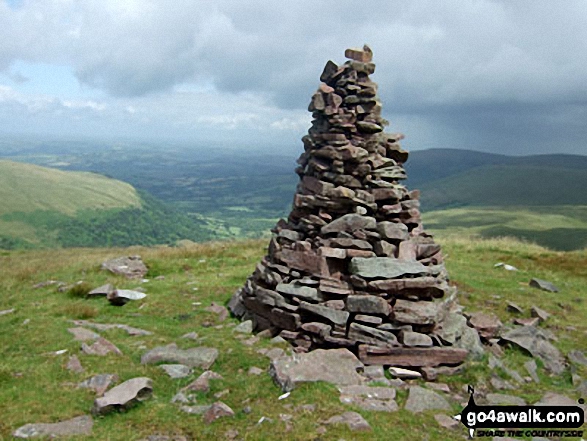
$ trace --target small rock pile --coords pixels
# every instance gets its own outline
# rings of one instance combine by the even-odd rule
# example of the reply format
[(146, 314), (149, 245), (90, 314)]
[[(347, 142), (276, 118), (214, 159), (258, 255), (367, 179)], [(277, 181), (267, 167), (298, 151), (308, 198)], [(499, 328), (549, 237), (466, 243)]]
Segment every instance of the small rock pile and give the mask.
[[(458, 345), (463, 336), (471, 331), (478, 345), (478, 337), (461, 316), (455, 301), (456, 289), (449, 285), (440, 247), (423, 228), (420, 215), (419, 191), (410, 191), (398, 182), (407, 177), (403, 165), (409, 156), (398, 143), (404, 135), (383, 133), (383, 128), (387, 123), (381, 116), (381, 103), (377, 95), (377, 85), (368, 78), (375, 70), (370, 49), (366, 46), (362, 49), (348, 49), (344, 55), (351, 60), (340, 66), (329, 60), (320, 78), (321, 83), (309, 106), (314, 119), (308, 134), (302, 138), (305, 150), (298, 160), (297, 172), (300, 178), (289, 218), (277, 223), (265, 257), (240, 290), (232, 297), (229, 307), (237, 317), (254, 320), (256, 330), (270, 329), (291, 343), (297, 352), (306, 352), (318, 348), (349, 348), (366, 364), (381, 364), (416, 368), (461, 364), (469, 352)], [(451, 326), (445, 325), (450, 315)]]

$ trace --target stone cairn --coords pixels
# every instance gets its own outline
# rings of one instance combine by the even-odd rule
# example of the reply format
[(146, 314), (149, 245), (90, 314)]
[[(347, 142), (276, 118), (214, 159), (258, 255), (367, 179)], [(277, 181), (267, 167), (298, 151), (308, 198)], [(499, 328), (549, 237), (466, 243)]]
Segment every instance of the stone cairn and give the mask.
[(398, 143), (404, 135), (383, 133), (383, 126), (387, 124), (381, 116), (381, 103), (377, 95), (377, 85), (368, 78), (375, 71), (370, 48), (366, 46), (362, 49), (346, 49), (345, 56), (351, 60), (340, 66), (329, 60), (320, 78), (321, 83), (309, 106), (314, 119), (307, 135), (302, 138), (305, 150), (299, 158), (296, 172), (300, 178), (288, 220), (280, 220), (274, 228), (267, 255), (258, 265), (243, 287), (235, 293), (229, 304), (231, 311), (240, 319), (252, 319), (258, 331), (269, 329), (291, 343), (297, 352), (306, 352), (318, 348), (347, 348), (357, 354), (363, 363), (416, 368), (429, 368), (442, 365), (457, 366), (465, 360), (468, 351), (458, 347), (461, 328), (443, 326), (448, 315), (456, 315), (460, 324), (464, 322), (455, 301), (456, 289), (449, 285), (440, 247), (421, 226), (419, 192), (407, 190), (399, 181), (407, 178), (403, 165), (409, 156)]

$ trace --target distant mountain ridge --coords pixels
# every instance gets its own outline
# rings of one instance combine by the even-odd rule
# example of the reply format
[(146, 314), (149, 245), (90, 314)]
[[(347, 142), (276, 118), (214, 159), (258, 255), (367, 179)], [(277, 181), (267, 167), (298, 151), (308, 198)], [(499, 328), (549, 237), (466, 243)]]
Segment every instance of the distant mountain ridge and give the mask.
[(420, 188), (422, 195), (422, 202), (425, 210), (432, 210), (468, 206), (512, 206), (529, 205), (533, 206), (572, 205), (587, 205), (587, 192), (582, 191), (587, 185), (587, 156), (575, 155), (537, 155), (517, 157), (454, 149), (433, 149), (413, 152), (405, 166), (408, 174), (407, 184), (409, 188)]

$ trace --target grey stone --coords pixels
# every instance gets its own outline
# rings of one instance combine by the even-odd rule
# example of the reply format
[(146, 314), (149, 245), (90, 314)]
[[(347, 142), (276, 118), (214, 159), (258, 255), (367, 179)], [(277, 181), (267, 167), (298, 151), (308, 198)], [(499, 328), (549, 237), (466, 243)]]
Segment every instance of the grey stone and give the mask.
[(251, 375), (260, 375), (264, 372), (266, 372), (262, 369), (254, 366), (248, 370), (248, 374)]
[(365, 343), (376, 345), (389, 344), (393, 344), (397, 343), (397, 339), (393, 333), (366, 326), (353, 322), (350, 326), (348, 336), (349, 339)]
[(165, 346), (157, 347), (144, 354), (141, 358), (141, 364), (154, 364), (164, 362), (182, 364), (192, 368), (197, 367), (207, 369), (214, 363), (218, 355), (218, 350), (214, 348), (200, 347), (191, 348), (183, 350), (178, 348), (176, 344), (174, 343)]
[(569, 352), (567, 356), (570, 362), (571, 361), (573, 364), (578, 365), (587, 366), (587, 358), (584, 353), (578, 350), (573, 350)]
[(439, 309), (440, 303), (432, 301), (421, 301), (417, 302), (401, 299), (397, 299), (395, 304), (393, 307), (393, 316), (394, 320), (400, 323), (423, 325), (432, 325), (438, 322), (441, 312)]
[(297, 383), (323, 381), (337, 385), (360, 385), (364, 379), (357, 373), (357, 369), (363, 369), (363, 364), (348, 350), (343, 348), (329, 350), (319, 349), (303, 354), (295, 354), (290, 357), (283, 357), (272, 361), (269, 372), (274, 381), (286, 392), (293, 390)]
[(382, 238), (392, 240), (398, 241), (402, 241), (407, 240), (409, 236), (408, 229), (406, 225), (402, 223), (391, 222), (387, 221), (382, 221), (377, 224), (377, 231), (381, 236)]
[(369, 258), (355, 257), (351, 259), (350, 268), (351, 273), (367, 279), (378, 278), (395, 278), (406, 275), (421, 275), (429, 273), (429, 269), (418, 261), (408, 261), (387, 257), (373, 257)]
[(565, 361), (560, 351), (549, 342), (546, 334), (541, 329), (529, 326), (515, 328), (503, 334), (502, 339), (508, 342), (515, 344), (529, 352), (532, 356), (541, 359), (546, 369), (553, 373), (558, 374), (562, 373), (565, 368)]
[(380, 365), (372, 365), (370, 366), (365, 366), (362, 375), (369, 380), (375, 381), (380, 380), (384, 380), (386, 379), (384, 369), (384, 367)]
[(253, 321), (251, 320), (246, 320), (234, 327), (232, 331), (245, 334), (251, 334), (253, 331)]
[(402, 379), (413, 379), (422, 378), (422, 374), (420, 372), (407, 369), (399, 367), (389, 367), (389, 371), (392, 377)]
[(90, 327), (99, 331), (105, 331), (113, 329), (118, 329), (122, 330), (126, 332), (131, 336), (145, 336), (152, 335), (152, 332), (122, 324), (110, 324), (94, 323), (89, 321), (83, 320), (75, 320), (71, 321), (78, 326)]
[(205, 371), (195, 380), (186, 386), (180, 391), (185, 392), (191, 392), (195, 391), (200, 392), (209, 392), (210, 388), (209, 380), (215, 379), (220, 380), (224, 378), (221, 375), (215, 372), (211, 371)]
[(14, 308), (9, 309), (0, 311), (0, 316), (7, 315), (15, 312), (17, 310)]
[(532, 379), (535, 383), (539, 383), (541, 381), (540, 380), (537, 374), (537, 365), (535, 361), (536, 360), (531, 360), (524, 363), (524, 366), (527, 371)]
[(123, 355), (121, 351), (111, 342), (101, 337), (99, 337), (92, 345), (88, 345), (82, 342), (81, 351), (88, 355), (92, 355), (105, 356), (111, 353), (117, 355)]
[(143, 278), (148, 271), (148, 269), (139, 256), (130, 256), (126, 257), (121, 257), (109, 260), (104, 262), (101, 267), (103, 270), (107, 270), (115, 274), (123, 275), (128, 278)]
[(539, 401), (534, 404), (536, 406), (578, 406), (577, 401), (570, 398), (564, 395), (559, 394), (551, 392), (547, 392)]
[(302, 285), (297, 282), (293, 282), (288, 284), (284, 283), (277, 284), (276, 291), (283, 295), (294, 296), (304, 300), (322, 301), (323, 299), (321, 295), (316, 288), (314, 288)]
[(81, 327), (76, 327), (74, 328), (69, 328), (68, 331), (73, 335), (75, 340), (80, 341), (90, 341), (97, 340), (101, 336), (94, 332)]
[(194, 340), (198, 339), (199, 335), (195, 332), (192, 332), (182, 335), (182, 338), (187, 339)]
[(218, 401), (211, 405), (209, 409), (205, 412), (203, 418), (205, 423), (209, 424), (215, 421), (220, 418), (231, 417), (235, 415), (233, 410), (229, 406), (222, 402)]
[(447, 400), (436, 392), (417, 386), (411, 386), (409, 389), (409, 394), (405, 405), (405, 409), (413, 413), (417, 413), (433, 409), (451, 410), (451, 407)]
[(485, 397), (489, 405), (504, 405), (519, 406), (523, 406), (527, 404), (523, 399), (515, 396), (504, 394), (488, 393)]
[(529, 281), (529, 286), (545, 291), (552, 292), (559, 292), (559, 290), (555, 285), (550, 282), (543, 280), (535, 278), (534, 278)]
[(383, 298), (371, 295), (349, 295), (346, 300), (346, 310), (350, 312), (355, 312), (365, 314), (374, 314), (389, 315), (391, 308), (388, 302)]
[(111, 293), (115, 291), (115, 287), (111, 284), (109, 283), (104, 285), (103, 285), (92, 290), (88, 293), (89, 298), (90, 297), (99, 296), (106, 296)]
[(119, 381), (118, 375), (114, 374), (98, 374), (78, 384), (78, 388), (84, 388), (92, 390), (96, 393), (97, 396), (102, 396), (111, 385)]
[(325, 318), (331, 322), (338, 325), (345, 326), (347, 322), (349, 317), (349, 313), (345, 311), (336, 310), (320, 305), (316, 305), (301, 301), (300, 306), (299, 306), (301, 310), (304, 310)]
[(55, 423), (47, 423), (27, 424), (17, 429), (13, 434), (14, 437), (19, 438), (48, 437), (53, 438), (58, 437), (81, 436), (87, 436), (91, 435), (93, 426), (93, 419), (89, 416), (80, 416), (72, 419)]
[(486, 339), (490, 339), (496, 336), (501, 328), (502, 324), (498, 317), (494, 314), (490, 313), (488, 314), (479, 312), (471, 313), (469, 320), (470, 325), (477, 330), (480, 336)]
[(163, 369), (172, 379), (177, 379), (184, 378), (188, 376), (192, 373), (192, 369), (182, 364), (164, 364), (158, 366)]
[(92, 411), (93, 415), (101, 415), (106, 414), (115, 410), (125, 410), (139, 402), (143, 401), (149, 398), (153, 392), (152, 385), (152, 380), (146, 377), (138, 377), (127, 381), (111, 389), (105, 393), (103, 397), (98, 398), (94, 401), (94, 405)]
[(339, 388), (340, 394), (340, 401), (345, 404), (350, 404), (355, 405), (365, 410), (371, 411), (392, 412), (398, 410), (398, 406), (395, 400), (396, 391), (392, 388), (386, 387), (373, 387), (367, 386), (355, 385), (353, 386), (344, 386)]
[(494, 389), (499, 390), (513, 390), (517, 388), (514, 386), (509, 382), (503, 379), (496, 375), (493, 375), (490, 380), (490, 383)]
[(547, 312), (538, 307), (533, 305), (531, 308), (531, 313), (532, 317), (536, 317), (540, 319), (540, 321), (545, 322), (550, 316), (551, 315)]
[(323, 235), (331, 233), (344, 232), (350, 232), (362, 229), (375, 229), (376, 225), (375, 218), (365, 216), (355, 213), (351, 213), (342, 216), (334, 220), (321, 228), (321, 234)]
[(229, 316), (229, 312), (227, 308), (212, 301), (211, 305), (205, 308), (206, 311), (211, 312), (217, 315), (219, 320), (219, 321), (223, 321)]
[(72, 372), (77, 373), (83, 373), (84, 369), (79, 359), (76, 355), (74, 355), (70, 357), (66, 366), (66, 370), (67, 369)]
[(508, 302), (507, 305), (507, 311), (508, 311), (515, 314), (522, 314), (525, 312), (524, 311), (521, 307), (516, 304), (512, 302)]
[(433, 342), (430, 336), (424, 334), (411, 331), (400, 331), (399, 337), (401, 342), (404, 346), (411, 347), (429, 347), (433, 346)]
[(117, 306), (121, 306), (131, 301), (141, 300), (147, 296), (145, 293), (139, 291), (133, 290), (124, 290), (118, 289), (108, 294), (107, 298), (110, 303)]
[(324, 423), (328, 425), (333, 424), (347, 424), (351, 431), (368, 431), (372, 430), (369, 424), (361, 415), (356, 412), (348, 412), (334, 416), (329, 419)]
[(196, 405), (194, 406), (181, 406), (180, 409), (183, 412), (190, 414), (201, 415), (206, 413), (211, 407), (211, 405)]
[(449, 312), (444, 318), (441, 329), (437, 331), (437, 335), (455, 347), (465, 349), (469, 351), (469, 355), (474, 359), (478, 359), (484, 356), (485, 352), (479, 336), (476, 330), (468, 326), (466, 318), (462, 315), (454, 312)]
[(446, 429), (456, 429), (461, 423), (453, 418), (445, 414), (435, 414), (434, 417), (437, 423), (442, 427)]

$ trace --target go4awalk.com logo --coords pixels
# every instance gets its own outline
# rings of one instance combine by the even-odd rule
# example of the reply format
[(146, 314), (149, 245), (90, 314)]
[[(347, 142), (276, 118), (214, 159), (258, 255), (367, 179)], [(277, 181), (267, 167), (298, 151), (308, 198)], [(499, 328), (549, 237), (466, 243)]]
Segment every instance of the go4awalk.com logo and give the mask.
[[(480, 437), (506, 436), (559, 437), (583, 437), (583, 430), (578, 430), (584, 425), (584, 410), (578, 406), (478, 406), (474, 400), (474, 390), (470, 385), (468, 391), (470, 395), (467, 406), (455, 418), (468, 428), (470, 440), (476, 435)], [(583, 404), (584, 400), (579, 400), (579, 404)]]

